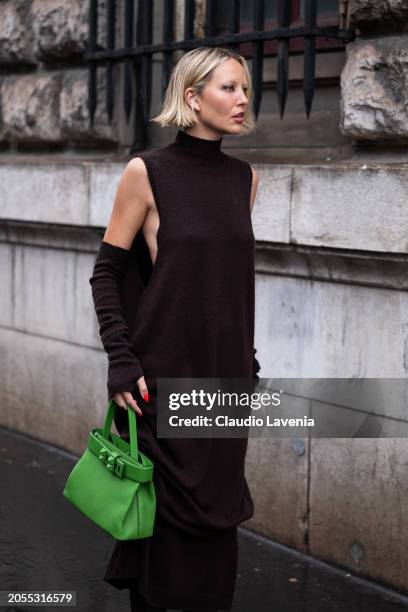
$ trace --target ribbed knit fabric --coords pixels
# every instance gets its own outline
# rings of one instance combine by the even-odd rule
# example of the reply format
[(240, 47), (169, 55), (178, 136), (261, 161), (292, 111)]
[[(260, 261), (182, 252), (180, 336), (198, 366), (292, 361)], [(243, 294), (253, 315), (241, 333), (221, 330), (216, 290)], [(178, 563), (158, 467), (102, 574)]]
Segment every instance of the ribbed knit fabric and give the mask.
[(121, 284), (129, 257), (130, 251), (101, 240), (100, 246), (92, 276), (89, 280), (92, 287), (92, 293), (99, 326), (99, 332), (104, 349), (108, 356), (109, 361), (107, 386), (109, 399), (119, 392), (124, 391), (136, 392), (137, 388), (137, 379), (143, 376), (143, 370), (139, 360), (133, 351), (130, 342), (129, 329), (125, 319), (123, 304), (121, 296)]

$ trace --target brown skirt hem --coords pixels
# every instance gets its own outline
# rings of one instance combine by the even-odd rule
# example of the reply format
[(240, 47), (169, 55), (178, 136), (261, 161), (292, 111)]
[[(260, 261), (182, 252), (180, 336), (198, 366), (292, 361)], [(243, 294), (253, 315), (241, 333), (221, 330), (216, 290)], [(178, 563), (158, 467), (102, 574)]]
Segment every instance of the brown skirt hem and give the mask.
[[(217, 611), (231, 610), (233, 601), (228, 596), (223, 600), (219, 597), (215, 605), (213, 597), (209, 597), (208, 594), (194, 594), (194, 598), (188, 599), (184, 596), (183, 599), (170, 599), (168, 594), (157, 589), (154, 594), (149, 596), (141, 587), (138, 579), (124, 579), (104, 578), (104, 580), (112, 586), (120, 590), (127, 589), (137, 589), (140, 595), (146, 600), (149, 605), (154, 606), (179, 610), (183, 610), (187, 608), (192, 611), (197, 612), (206, 612), (210, 609), (215, 609), (216, 606)], [(196, 601), (200, 598), (200, 602)]]
[(238, 552), (237, 527), (215, 533), (207, 538), (198, 538), (175, 528), (168, 524), (157, 521), (154, 533), (152, 537), (139, 540), (117, 541), (103, 579), (117, 589), (134, 588), (153, 606), (178, 609), (205, 610), (209, 608), (220, 610), (231, 610), (234, 592), (237, 569)]

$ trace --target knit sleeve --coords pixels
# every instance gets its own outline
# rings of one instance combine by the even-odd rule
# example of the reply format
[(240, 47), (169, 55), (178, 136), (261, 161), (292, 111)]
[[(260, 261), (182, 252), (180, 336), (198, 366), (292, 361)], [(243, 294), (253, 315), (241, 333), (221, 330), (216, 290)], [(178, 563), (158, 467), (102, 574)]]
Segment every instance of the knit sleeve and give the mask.
[(110, 244), (102, 240), (99, 249), (91, 278), (89, 279), (92, 289), (92, 295), (99, 326), (99, 333), (104, 349), (108, 356), (108, 378), (107, 382), (108, 394), (108, 399), (112, 399), (116, 393), (124, 391), (134, 392), (138, 390), (137, 381), (144, 373), (140, 363), (131, 346), (129, 329), (124, 315), (124, 311), (121, 299), (121, 282), (130, 253), (127, 249)]

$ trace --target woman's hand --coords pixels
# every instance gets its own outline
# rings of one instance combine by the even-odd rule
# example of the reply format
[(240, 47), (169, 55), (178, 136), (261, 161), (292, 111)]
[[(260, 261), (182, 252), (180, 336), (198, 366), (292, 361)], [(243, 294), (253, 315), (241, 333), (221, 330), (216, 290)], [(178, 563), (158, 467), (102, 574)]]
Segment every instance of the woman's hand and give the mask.
[[(128, 404), (138, 415), (143, 416), (143, 413), (138, 405), (131, 392), (124, 391), (116, 394), (113, 399), (118, 406), (126, 410)], [(149, 397), (148, 390), (146, 385), (144, 375), (137, 380), (138, 389), (141, 395), (146, 402), (149, 402)]]

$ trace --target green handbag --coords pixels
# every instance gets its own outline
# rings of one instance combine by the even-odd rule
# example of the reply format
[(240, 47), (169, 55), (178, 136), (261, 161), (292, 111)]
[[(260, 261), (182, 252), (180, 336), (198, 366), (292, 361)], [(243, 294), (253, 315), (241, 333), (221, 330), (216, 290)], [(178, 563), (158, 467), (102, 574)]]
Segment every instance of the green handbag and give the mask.
[(90, 432), (87, 449), (71, 471), (62, 494), (78, 509), (99, 527), (118, 540), (126, 540), (146, 538), (152, 535), (154, 526), (156, 507), (156, 497), (153, 480), (154, 463), (138, 449), (136, 421), (135, 412), (129, 406), (127, 410), (129, 423), (130, 444), (117, 435), (111, 432), (111, 428), (115, 409), (121, 409), (114, 401), (110, 399), (103, 429), (94, 429)]

